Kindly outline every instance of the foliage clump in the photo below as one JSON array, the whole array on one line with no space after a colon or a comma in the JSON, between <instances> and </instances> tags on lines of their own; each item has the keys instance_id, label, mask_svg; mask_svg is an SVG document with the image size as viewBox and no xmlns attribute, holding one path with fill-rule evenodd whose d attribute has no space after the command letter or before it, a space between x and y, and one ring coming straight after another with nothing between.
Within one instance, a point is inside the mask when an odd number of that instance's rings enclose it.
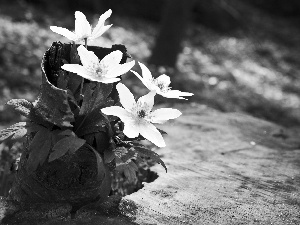
<instances>
[{"instance_id":1,"label":"foliage clump","mask_svg":"<svg viewBox=\"0 0 300 225\"><path fill-rule=\"evenodd\" d=\"M136 102L131 92L124 84L120 83L122 75L128 72L134 66L135 61L125 62L130 57L124 45L114 45L110 48L105 48L86 45L89 38L93 39L99 36L111 26L104 26L105 19L110 16L111 10L100 16L98 24L91 33L91 28L84 15L80 12L75 12L75 33L60 27L51 27L52 30L72 40L72 43L64 44L60 42L54 42L44 55L42 62L42 82L37 99L33 102L23 99L12 99L6 104L28 119L26 122L19 122L0 132L0 142L20 140L25 141L26 155L21 158L21 170L25 170L28 175L36 174L40 177L45 176L40 171L50 166L52 162L69 159L78 151L92 151L95 157L97 166L97 179L101 180L107 177L105 185L110 187L109 176L107 172L107 166L124 174L129 181L134 181L138 170L138 166L144 159L149 158L159 163L167 170L166 166L157 153L149 149L140 143L142 139L147 139L159 147L165 147L166 145L162 136L163 131L156 128L152 123L163 123L170 119L175 119L182 114L177 109L163 108L152 111L155 95L159 94L168 98L183 98L180 96L191 96L191 93L177 91L169 89L170 79L165 73L155 80L146 66L140 63L142 70L142 76L133 71L142 81L150 91L147 95L142 96ZM85 45L76 45L75 42L85 41ZM22 183L22 177L17 181Z\"/></svg>"}]
</instances>

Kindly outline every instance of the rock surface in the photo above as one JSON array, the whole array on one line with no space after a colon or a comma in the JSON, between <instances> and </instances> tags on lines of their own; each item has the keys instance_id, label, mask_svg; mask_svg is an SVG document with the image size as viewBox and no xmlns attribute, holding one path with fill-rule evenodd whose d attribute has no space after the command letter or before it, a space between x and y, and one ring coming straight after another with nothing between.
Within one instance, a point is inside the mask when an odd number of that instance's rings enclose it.
<instances>
[{"instance_id":1,"label":"rock surface","mask_svg":"<svg viewBox=\"0 0 300 225\"><path fill-rule=\"evenodd\" d=\"M178 105L174 107L180 109L184 114L179 118L160 127L168 133L165 139L168 147L157 150L168 167L168 174L159 164L152 168L159 176L154 182L145 184L144 188L123 198L119 205L108 203L98 207L82 209L73 215L64 211L65 218L60 212L57 217L38 223L43 225L58 224L72 225L79 224L172 224L263 224L300 224L300 140L296 133L282 128L271 123L238 113L223 113L198 105ZM0 205L0 218L9 207L4 204Z\"/></svg>"},{"instance_id":2,"label":"rock surface","mask_svg":"<svg viewBox=\"0 0 300 225\"><path fill-rule=\"evenodd\" d=\"M167 147L156 151L162 156L168 168L168 173L165 173L162 167L158 165L153 169L158 173L159 178L153 182L145 185L145 187L137 192L123 198L121 205L130 202L136 204L136 209L125 214L132 217L137 224L229 224L300 224L300 139L293 132L285 130L278 126L249 116L236 113L222 113L200 106L185 106L178 107L183 112L183 116L162 127L168 134L166 138Z\"/></svg>"}]
</instances>

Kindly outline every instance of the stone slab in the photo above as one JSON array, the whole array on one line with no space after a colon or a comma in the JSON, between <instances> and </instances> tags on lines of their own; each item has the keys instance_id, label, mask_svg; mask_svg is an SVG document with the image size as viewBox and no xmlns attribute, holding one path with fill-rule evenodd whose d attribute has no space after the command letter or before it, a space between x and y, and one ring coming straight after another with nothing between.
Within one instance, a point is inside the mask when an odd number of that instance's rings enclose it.
<instances>
[{"instance_id":1,"label":"stone slab","mask_svg":"<svg viewBox=\"0 0 300 225\"><path fill-rule=\"evenodd\" d=\"M124 213L139 224L236 224L300 224L300 139L296 132L286 130L274 124L239 113L223 113L198 105L176 106L183 112L183 116L161 127L169 134L165 138L168 147L156 151L162 156L168 168L168 173L159 165L153 167L160 177L153 182L146 184L144 188L122 199L121 205L136 205L136 209Z\"/></svg>"},{"instance_id":2,"label":"stone slab","mask_svg":"<svg viewBox=\"0 0 300 225\"><path fill-rule=\"evenodd\" d=\"M81 209L73 215L66 206L57 211L57 207L51 207L42 214L44 218L37 223L19 220L29 215L27 210L19 212L11 205L0 199L0 216L10 211L17 211L13 221L17 221L21 224L29 224L50 225L54 224L71 225L84 224L88 225L111 224L122 224L127 225L138 224L142 225L211 224L223 224L227 225L242 224L272 224L277 225L300 224L300 144L299 133L293 130L287 130L271 123L238 113L222 113L200 105L187 105L174 106L184 112L180 118L161 126L168 134L165 138L168 147L156 150L162 157L168 168L168 174L159 164L152 168L159 176L153 183L144 183L144 188L135 193L122 198L121 202L113 200L97 207Z\"/></svg>"}]
</instances>

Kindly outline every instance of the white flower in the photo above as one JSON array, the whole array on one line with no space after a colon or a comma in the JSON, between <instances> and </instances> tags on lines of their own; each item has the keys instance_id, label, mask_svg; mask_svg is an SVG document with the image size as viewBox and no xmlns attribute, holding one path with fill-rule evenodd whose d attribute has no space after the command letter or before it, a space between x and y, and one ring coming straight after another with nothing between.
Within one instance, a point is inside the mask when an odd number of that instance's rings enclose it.
<instances>
[{"instance_id":1,"label":"white flower","mask_svg":"<svg viewBox=\"0 0 300 225\"><path fill-rule=\"evenodd\" d=\"M142 82L150 91L153 91L162 96L167 98L171 98L186 99L181 96L191 96L194 94L186 92L182 92L178 90L172 90L169 86L171 82L169 76L165 75L166 74L161 75L155 79L153 78L151 73L149 69L143 64L139 62L139 64L142 70L142 76L141 76L136 72L131 70Z\"/></svg>"},{"instance_id":2,"label":"white flower","mask_svg":"<svg viewBox=\"0 0 300 225\"><path fill-rule=\"evenodd\" d=\"M109 115L113 115L119 117L124 123L124 129L123 131L126 136L130 138L135 138L140 134L147 139L159 147L165 147L166 145L163 138L161 134L152 123L163 123L170 119L174 119L180 116L181 114L180 110L169 108L164 108L158 109L152 112L152 110L154 103L154 99L155 93L151 92L139 98L137 102L135 100L133 95L127 87L123 84L119 83L116 87L119 94L121 104L124 108L117 106L113 106L105 108L101 110L104 114Z\"/></svg>"},{"instance_id":3,"label":"white flower","mask_svg":"<svg viewBox=\"0 0 300 225\"><path fill-rule=\"evenodd\" d=\"M65 28L54 26L50 26L50 29L54 32L64 36L70 40L75 41L82 41L85 39L89 40L93 40L99 37L100 36L112 26L113 25L108 25L104 26L104 24L105 20L111 16L112 11L108 10L103 14L101 15L97 24L93 31L92 30L91 26L87 20L85 15L82 12L78 11L75 12L75 32L71 32L71 31Z\"/></svg>"},{"instance_id":4,"label":"white flower","mask_svg":"<svg viewBox=\"0 0 300 225\"><path fill-rule=\"evenodd\" d=\"M64 64L61 68L70 72L76 73L82 77L92 81L95 81L105 83L111 83L121 80L117 77L129 71L134 65L136 61L127 62L129 63L119 64L122 58L123 53L118 50L114 51L107 55L100 61L96 55L92 51L88 51L82 44L77 49L79 55L81 60L82 65L76 64Z\"/></svg>"}]
</instances>

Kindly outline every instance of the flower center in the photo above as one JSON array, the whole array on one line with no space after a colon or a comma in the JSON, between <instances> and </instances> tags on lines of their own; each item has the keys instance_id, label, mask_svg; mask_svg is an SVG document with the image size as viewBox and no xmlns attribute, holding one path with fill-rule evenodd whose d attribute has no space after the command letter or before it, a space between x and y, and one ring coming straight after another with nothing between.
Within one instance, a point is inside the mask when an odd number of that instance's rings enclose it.
<instances>
[{"instance_id":1,"label":"flower center","mask_svg":"<svg viewBox=\"0 0 300 225\"><path fill-rule=\"evenodd\" d=\"M95 72L98 74L102 74L102 70L103 71L99 66L98 68L96 68Z\"/></svg>"},{"instance_id":2,"label":"flower center","mask_svg":"<svg viewBox=\"0 0 300 225\"><path fill-rule=\"evenodd\" d=\"M170 89L167 84L161 81L159 81L155 80L154 83L160 90L162 92L168 92L169 88Z\"/></svg>"},{"instance_id":3,"label":"flower center","mask_svg":"<svg viewBox=\"0 0 300 225\"><path fill-rule=\"evenodd\" d=\"M143 118L147 115L146 114L145 110L141 109L143 110L138 111L137 113L138 117Z\"/></svg>"},{"instance_id":4,"label":"flower center","mask_svg":"<svg viewBox=\"0 0 300 225\"><path fill-rule=\"evenodd\" d=\"M107 70L105 66L104 66L99 63L94 63L90 65L86 68L90 73L91 73L95 75L97 77L102 77L106 74Z\"/></svg>"},{"instance_id":5,"label":"flower center","mask_svg":"<svg viewBox=\"0 0 300 225\"><path fill-rule=\"evenodd\" d=\"M157 86L162 90L164 90L165 87L163 83L158 83Z\"/></svg>"},{"instance_id":6,"label":"flower center","mask_svg":"<svg viewBox=\"0 0 300 225\"><path fill-rule=\"evenodd\" d=\"M139 102L138 100L137 104L131 111L133 119L135 120L137 124L141 124L145 123L148 119L150 111L150 110L149 106L145 103Z\"/></svg>"}]
</instances>

